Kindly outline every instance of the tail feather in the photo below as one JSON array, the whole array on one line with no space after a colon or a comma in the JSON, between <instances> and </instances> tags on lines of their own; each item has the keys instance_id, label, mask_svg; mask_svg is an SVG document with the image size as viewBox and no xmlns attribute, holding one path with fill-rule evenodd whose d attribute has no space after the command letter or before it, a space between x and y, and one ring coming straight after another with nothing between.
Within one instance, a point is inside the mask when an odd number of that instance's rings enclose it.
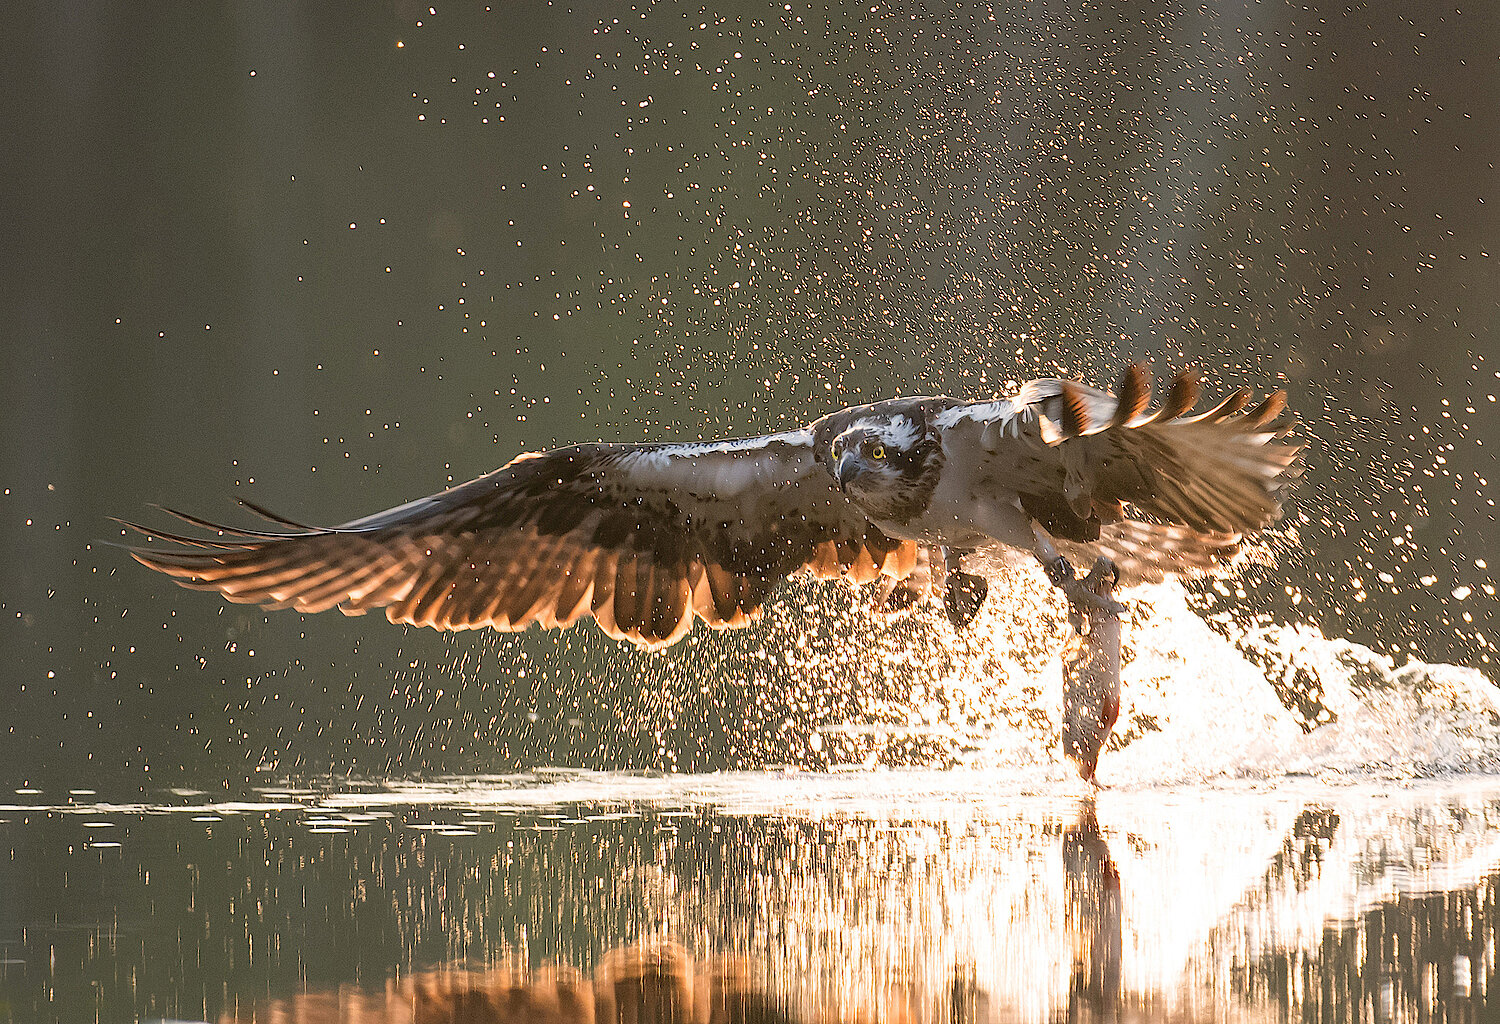
<instances>
[{"instance_id":1,"label":"tail feather","mask_svg":"<svg viewBox=\"0 0 1500 1024\"><path fill-rule=\"evenodd\" d=\"M1081 572L1090 569L1101 554L1112 559L1119 570L1121 588L1160 582L1167 579L1192 579L1224 574L1243 547L1244 537L1234 533L1203 533L1186 526L1124 520L1102 526L1098 541L1079 542L1053 537L1056 548ZM982 549L964 560L964 570L990 577L1035 565L1035 557L1027 551L998 544Z\"/></svg>"}]
</instances>

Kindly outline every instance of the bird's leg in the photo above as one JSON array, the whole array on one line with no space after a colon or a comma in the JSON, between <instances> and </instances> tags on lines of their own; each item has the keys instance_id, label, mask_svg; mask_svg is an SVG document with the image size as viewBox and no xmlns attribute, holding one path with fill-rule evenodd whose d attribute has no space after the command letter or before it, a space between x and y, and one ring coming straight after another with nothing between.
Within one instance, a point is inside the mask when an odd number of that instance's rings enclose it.
<instances>
[{"instance_id":1,"label":"bird's leg","mask_svg":"<svg viewBox=\"0 0 1500 1024\"><path fill-rule=\"evenodd\" d=\"M951 624L956 630L965 627L975 618L987 595L989 585L983 577L963 572L961 568L962 558L973 551L959 548L943 547L943 553L945 574L944 607Z\"/></svg>"},{"instance_id":2,"label":"bird's leg","mask_svg":"<svg viewBox=\"0 0 1500 1024\"><path fill-rule=\"evenodd\" d=\"M1033 524L1034 553L1042 565L1049 581L1063 593L1071 605L1084 611L1095 610L1118 616L1126 611L1125 606L1109 597L1101 596L1092 585L1098 581L1098 573L1111 572L1118 583L1118 571L1108 559L1101 559L1104 569L1097 563L1087 578L1077 578L1073 567L1057 550L1047 532L1038 525Z\"/></svg>"},{"instance_id":3,"label":"bird's leg","mask_svg":"<svg viewBox=\"0 0 1500 1024\"><path fill-rule=\"evenodd\" d=\"M1100 555L1087 575L1077 582L1090 593L1099 596L1110 595L1119 584L1121 578L1119 570L1114 561L1106 556ZM1088 635L1092 619L1089 611L1070 600L1069 609L1069 621L1078 635ZM1123 612L1125 606L1119 605L1120 611L1113 611L1102 607L1095 610L1095 614L1117 617Z\"/></svg>"}]
</instances>

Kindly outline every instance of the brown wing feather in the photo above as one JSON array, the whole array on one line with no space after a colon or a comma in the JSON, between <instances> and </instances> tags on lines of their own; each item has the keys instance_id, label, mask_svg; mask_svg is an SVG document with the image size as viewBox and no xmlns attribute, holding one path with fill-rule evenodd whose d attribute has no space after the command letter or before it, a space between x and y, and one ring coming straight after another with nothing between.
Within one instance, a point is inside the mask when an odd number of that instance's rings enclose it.
<instances>
[{"instance_id":1,"label":"brown wing feather","mask_svg":"<svg viewBox=\"0 0 1500 1024\"><path fill-rule=\"evenodd\" d=\"M391 621L445 629L563 627L590 615L608 635L648 648L661 648L686 635L696 617L719 629L752 623L774 587L795 572L867 583L882 574L900 578L916 564L915 544L888 539L841 494L814 458L810 432L800 431L739 442L703 445L585 445L519 458L501 469L447 491L333 528L304 528L253 505L254 512L293 529L282 534L232 529L197 517L172 513L212 534L198 539L125 522L138 533L174 546L131 546L135 559L191 588L217 591L231 601L318 612L336 606L350 615L381 607Z\"/></svg>"},{"instance_id":2,"label":"brown wing feather","mask_svg":"<svg viewBox=\"0 0 1500 1024\"><path fill-rule=\"evenodd\" d=\"M1092 426L1085 398L1080 389L1073 382L1064 381L1061 385L1062 408L1061 413L1061 426L1064 437L1076 437L1088 433Z\"/></svg>"},{"instance_id":3,"label":"brown wing feather","mask_svg":"<svg viewBox=\"0 0 1500 1024\"><path fill-rule=\"evenodd\" d=\"M1149 412L1150 382L1143 369L1132 365L1121 378L1119 398L1075 382L1044 378L1025 385L1012 402L1034 415L1016 418L1021 428L994 432L1001 443L988 449L1017 489L1023 508L1055 537L1064 553L1085 563L1102 552L1116 559L1128 579L1139 581L1205 572L1228 560L1239 549L1240 539L1268 527L1281 514L1281 501L1302 473L1303 444L1288 437L1297 424L1280 390L1252 407L1250 393L1239 389L1204 414L1188 415L1200 396L1196 373L1182 372L1172 381L1161 408ZM1085 409L1092 426L1083 423Z\"/></svg>"},{"instance_id":4,"label":"brown wing feather","mask_svg":"<svg viewBox=\"0 0 1500 1024\"><path fill-rule=\"evenodd\" d=\"M1139 363L1132 363L1125 370L1119 383L1118 404L1110 424L1111 428L1124 426L1145 410L1149 403L1151 395L1151 384L1144 366Z\"/></svg>"},{"instance_id":5,"label":"brown wing feather","mask_svg":"<svg viewBox=\"0 0 1500 1024\"><path fill-rule=\"evenodd\" d=\"M1296 419L1285 413L1267 418L1260 408L1246 413L1222 412L1186 419L1170 419L1108 433L1110 468L1100 471L1098 498L1125 501L1145 513L1204 532L1255 533L1280 516L1282 498L1302 473L1303 444L1286 439ZM1231 404L1247 401L1234 395Z\"/></svg>"},{"instance_id":6,"label":"brown wing feather","mask_svg":"<svg viewBox=\"0 0 1500 1024\"><path fill-rule=\"evenodd\" d=\"M1151 389L1143 370L1131 366L1120 380L1121 400L1081 384L1049 378L1029 383L1018 395L1040 414L1036 430L1013 442L1033 449L1025 479L1017 481L1024 507L1063 539L1083 542L1095 540L1099 527L1121 518L1123 502L1138 512L1209 535L1250 534L1265 528L1280 515L1282 499L1302 473L1303 444L1287 438L1297 421L1286 409L1286 394L1278 390L1250 409L1250 392L1238 389L1205 413L1189 417L1200 391L1197 374L1185 370L1173 378L1161 409L1144 411ZM1083 422L1085 415L1103 427L1093 428Z\"/></svg>"},{"instance_id":7,"label":"brown wing feather","mask_svg":"<svg viewBox=\"0 0 1500 1024\"><path fill-rule=\"evenodd\" d=\"M1151 422L1159 422L1182 417L1196 405L1200 392L1199 376L1193 369L1184 369L1178 373L1170 383L1164 405L1151 418Z\"/></svg>"}]
</instances>

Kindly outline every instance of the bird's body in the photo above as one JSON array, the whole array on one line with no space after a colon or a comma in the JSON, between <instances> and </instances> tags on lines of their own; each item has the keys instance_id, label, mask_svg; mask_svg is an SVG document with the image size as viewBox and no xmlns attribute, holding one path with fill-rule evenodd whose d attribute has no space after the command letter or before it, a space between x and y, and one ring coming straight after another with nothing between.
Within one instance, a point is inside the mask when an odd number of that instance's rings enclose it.
<instances>
[{"instance_id":1,"label":"bird's body","mask_svg":"<svg viewBox=\"0 0 1500 1024\"><path fill-rule=\"evenodd\" d=\"M1300 471L1300 445L1284 439L1292 424L1279 392L1249 412L1243 391L1201 417L1188 417L1197 385L1179 375L1160 410L1148 412L1149 384L1139 367L1128 369L1117 396L1066 380L1035 380L1008 398L971 403L942 397L898 399L838 411L797 430L732 441L652 444L585 444L520 457L500 469L449 490L332 528L310 528L270 515L287 530L242 531L179 514L212 534L195 538L125 524L176 547L133 546L135 558L192 588L218 590L230 600L317 611L336 606L351 614L382 607L390 620L447 629L567 626L589 615L609 634L652 649L674 643L699 619L718 629L749 624L780 581L799 573L860 583L903 579L938 560L946 567L948 612L956 622L971 617L984 595L960 569L964 553L997 545L1033 552L1072 599L1084 600L1062 558L1111 557L1129 581L1210 569L1280 513L1279 498Z\"/></svg>"}]
</instances>

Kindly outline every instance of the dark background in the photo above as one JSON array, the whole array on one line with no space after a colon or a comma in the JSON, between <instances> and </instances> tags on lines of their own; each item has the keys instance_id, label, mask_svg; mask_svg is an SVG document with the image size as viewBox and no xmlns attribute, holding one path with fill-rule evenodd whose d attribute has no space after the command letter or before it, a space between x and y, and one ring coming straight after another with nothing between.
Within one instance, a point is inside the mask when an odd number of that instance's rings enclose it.
<instances>
[{"instance_id":1,"label":"dark background","mask_svg":"<svg viewBox=\"0 0 1500 1024\"><path fill-rule=\"evenodd\" d=\"M1129 358L1200 365L1212 387L1286 385L1314 447L1288 522L1297 546L1253 577L1236 614L1311 623L1393 655L1474 665L1493 677L1496 395L1500 15L1493 6L1230 3L1187 9L1038 2L991 8L504 4L427 6L38 4L8 10L0 178L0 786L206 784L285 771L476 771L538 761L705 766L765 759L744 744L789 719L786 665L761 656L790 627L693 641L663 656L638 655L582 627L562 636L446 637L363 619L258 612L174 588L98 541L119 538L107 516L149 517L148 501L227 517L240 495L309 521L342 521L487 471L523 450L594 438L713 437L775 429L864 398L937 392L976 397L1045 371L1111 379Z\"/></svg>"}]
</instances>

